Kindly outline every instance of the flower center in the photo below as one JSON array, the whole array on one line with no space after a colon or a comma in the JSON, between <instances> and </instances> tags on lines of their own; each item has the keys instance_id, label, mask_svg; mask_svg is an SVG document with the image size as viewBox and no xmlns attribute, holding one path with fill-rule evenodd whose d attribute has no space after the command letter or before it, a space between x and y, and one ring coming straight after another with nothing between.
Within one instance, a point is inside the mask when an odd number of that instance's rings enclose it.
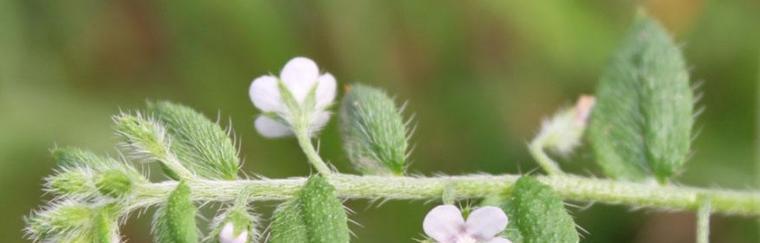
<instances>
[{"instance_id":1,"label":"flower center","mask_svg":"<svg viewBox=\"0 0 760 243\"><path fill-rule=\"evenodd\" d=\"M474 238L468 235L461 235L460 237L459 235L455 242L456 243L478 243L478 241Z\"/></svg>"}]
</instances>

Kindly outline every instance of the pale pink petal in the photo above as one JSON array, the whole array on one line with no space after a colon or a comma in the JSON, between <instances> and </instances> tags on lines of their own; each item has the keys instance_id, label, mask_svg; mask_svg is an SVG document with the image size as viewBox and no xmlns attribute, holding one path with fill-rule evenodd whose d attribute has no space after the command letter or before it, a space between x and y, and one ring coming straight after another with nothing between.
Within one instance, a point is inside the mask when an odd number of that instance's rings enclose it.
<instances>
[{"instance_id":1,"label":"pale pink petal","mask_svg":"<svg viewBox=\"0 0 760 243\"><path fill-rule=\"evenodd\" d=\"M223 228L220 233L219 238L219 242L222 243L246 243L248 238L248 232L246 231L241 232L241 233L236 236L234 236L234 227L231 223L227 223Z\"/></svg>"},{"instance_id":2,"label":"pale pink petal","mask_svg":"<svg viewBox=\"0 0 760 243\"><path fill-rule=\"evenodd\" d=\"M305 98L310 90L311 90L317 82L319 74L319 70L315 62L310 59L303 57L296 57L287 62L281 72L280 77L286 87L290 90L294 97L298 102L302 102Z\"/></svg>"},{"instance_id":3,"label":"pale pink petal","mask_svg":"<svg viewBox=\"0 0 760 243\"><path fill-rule=\"evenodd\" d=\"M511 243L511 241L505 238L500 237L496 237L492 239L484 243Z\"/></svg>"},{"instance_id":4,"label":"pale pink petal","mask_svg":"<svg viewBox=\"0 0 760 243\"><path fill-rule=\"evenodd\" d=\"M427 214L423 222L423 229L428 236L439 242L449 242L457 237L464 225L464 220L459 209L457 207L450 205L442 205L434 208Z\"/></svg>"},{"instance_id":5,"label":"pale pink petal","mask_svg":"<svg viewBox=\"0 0 760 243\"><path fill-rule=\"evenodd\" d=\"M263 115L258 117L255 121L255 128L262 136L270 138L275 138L289 136L293 134L291 129L287 126L269 117Z\"/></svg>"},{"instance_id":6,"label":"pale pink petal","mask_svg":"<svg viewBox=\"0 0 760 243\"><path fill-rule=\"evenodd\" d=\"M499 207L487 206L476 209L470 214L466 222L466 229L468 234L479 239L490 239L492 238L504 230L508 222L507 215Z\"/></svg>"},{"instance_id":7,"label":"pale pink petal","mask_svg":"<svg viewBox=\"0 0 760 243\"><path fill-rule=\"evenodd\" d=\"M325 73L319 77L317 87L315 93L316 101L316 105L317 109L322 109L331 104L335 98L336 94L336 88L337 84L335 79L330 73Z\"/></svg>"},{"instance_id":8,"label":"pale pink petal","mask_svg":"<svg viewBox=\"0 0 760 243\"><path fill-rule=\"evenodd\" d=\"M267 75L256 78L252 83L249 90L249 94L250 98L254 105L262 111L267 112L274 112L279 111L284 108L283 101L282 103L280 93L278 87L278 81L275 77Z\"/></svg>"},{"instance_id":9,"label":"pale pink petal","mask_svg":"<svg viewBox=\"0 0 760 243\"><path fill-rule=\"evenodd\" d=\"M309 129L310 133L312 136L321 131L323 127L327 124L329 120L331 115L329 112L324 111L320 111L313 114Z\"/></svg>"}]
</instances>

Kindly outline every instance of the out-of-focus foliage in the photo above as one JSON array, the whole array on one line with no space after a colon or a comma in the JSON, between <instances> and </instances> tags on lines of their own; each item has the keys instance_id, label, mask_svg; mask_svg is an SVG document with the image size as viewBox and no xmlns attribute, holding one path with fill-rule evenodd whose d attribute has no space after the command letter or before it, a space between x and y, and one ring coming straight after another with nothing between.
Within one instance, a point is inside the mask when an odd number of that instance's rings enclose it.
<instances>
[{"instance_id":1,"label":"out-of-focus foliage","mask_svg":"<svg viewBox=\"0 0 760 243\"><path fill-rule=\"evenodd\" d=\"M110 135L110 115L141 107L146 99L173 100L199 109L205 116L231 122L241 142L241 153L246 160L244 171L276 178L309 173L293 140L264 140L253 130L254 111L246 92L252 78L262 73L276 73L286 60L301 55L315 59L342 84L358 81L393 91L399 101L409 101L406 115L416 114L417 129L412 140L411 172L440 171L452 174L479 171L494 173L529 171L535 167L524 145L541 119L581 93L592 93L602 69L632 21L638 3L660 20L682 46L693 80L702 85L698 92L704 95L698 106L706 108L695 124L698 131L688 169L676 181L698 185L745 187L753 183L754 137L760 32L754 31L760 20L760 2L742 0L594 1L291 1L129 1L46 1L0 0L0 133L0 210L7 220L0 221L0 242L22 242L23 215L39 204L43 177L49 174L54 164L47 151L56 144L90 148L119 157L109 146L117 139ZM584 235L581 242L693 242L693 218L679 214L646 212L630 213L624 207L596 206L573 213L577 223L593 234ZM357 212L348 217L364 226L351 228L363 242L405 242L421 233L421 221L428 206L421 203L389 202L383 207L363 211L365 202L350 202ZM714 219L712 237L715 242L757 242L756 228L748 219ZM320 153L344 171L352 171L341 148L335 120L321 134ZM130 242L150 242L148 216L142 216L122 231ZM588 153L578 153L566 167L574 173L589 173L580 169L594 166ZM262 214L268 215L274 205L261 205Z\"/></svg>"}]
</instances>

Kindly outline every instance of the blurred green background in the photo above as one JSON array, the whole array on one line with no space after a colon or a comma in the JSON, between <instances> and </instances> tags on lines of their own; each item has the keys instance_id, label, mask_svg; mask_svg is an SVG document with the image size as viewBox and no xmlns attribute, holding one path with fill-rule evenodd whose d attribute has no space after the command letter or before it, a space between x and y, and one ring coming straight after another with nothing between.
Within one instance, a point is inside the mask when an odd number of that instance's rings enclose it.
<instances>
[{"instance_id":1,"label":"blurred green background","mask_svg":"<svg viewBox=\"0 0 760 243\"><path fill-rule=\"evenodd\" d=\"M637 7L642 5L663 22L683 46L695 83L700 83L704 110L698 122L700 134L694 143L694 155L679 181L690 185L744 189L752 187L755 171L758 58L760 43L760 2L751 0L547 1L489 0L479 1L291 1L236 0L222 1L77 0L71 1L0 0L0 216L0 242L27 242L22 239L23 216L43 204L41 181L54 168L47 149L57 145L78 146L115 155L110 116L122 110L140 109L146 99L168 99L191 106L215 118L230 119L241 143L247 173L276 178L307 175L310 170L293 139L267 140L256 134L251 124L256 113L246 94L251 80L259 75L278 72L287 59L302 55L315 59L323 70L333 73L342 85L361 82L383 87L396 95L399 101L408 101L408 115L416 115L412 172L420 174L489 172L494 173L528 172L536 168L524 146L534 133L542 118L584 93L592 93L600 71L630 23ZM572 211L579 225L585 229L583 242L694 242L694 217L687 213L671 213L596 204ZM421 220L432 204L421 202L389 202L380 207L360 201L352 202L355 242L408 242L421 236ZM713 242L760 242L752 218L716 217L713 222ZM333 121L321 137L322 155L344 171L350 171ZM130 242L149 242L149 214L133 218L123 230ZM588 153L580 152L562 167L581 174L599 174ZM264 203L257 207L267 217L274 203Z\"/></svg>"}]
</instances>

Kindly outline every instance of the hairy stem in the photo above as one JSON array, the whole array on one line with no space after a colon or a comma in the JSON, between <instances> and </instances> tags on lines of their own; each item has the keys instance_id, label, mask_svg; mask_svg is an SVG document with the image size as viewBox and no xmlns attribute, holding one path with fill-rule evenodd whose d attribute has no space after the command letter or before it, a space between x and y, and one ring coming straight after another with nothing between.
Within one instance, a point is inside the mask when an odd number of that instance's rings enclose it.
<instances>
[{"instance_id":1,"label":"hairy stem","mask_svg":"<svg viewBox=\"0 0 760 243\"><path fill-rule=\"evenodd\" d=\"M705 200L711 201L712 213L760 216L760 192L722 190L666 185L657 185L570 176L537 176L539 180L552 188L567 200L622 205L641 208L696 211ZM338 196L346 199L439 200L445 191L449 197L457 199L481 198L502 193L511 189L519 175L477 175L430 177L364 176L334 174L328 178L331 184L335 186ZM247 193L251 201L284 200L293 196L305 182L305 177L284 179L242 180L236 181L199 180L190 182L194 200L206 202L211 201L233 201L242 193ZM143 208L158 203L176 186L176 182L162 182L142 185L136 192L135 205L129 205L131 209Z\"/></svg>"},{"instance_id":2,"label":"hairy stem","mask_svg":"<svg viewBox=\"0 0 760 243\"><path fill-rule=\"evenodd\" d=\"M308 160L317 171L319 173L328 177L332 172L327 165L319 155L313 145L307 128L301 128L295 130L295 135L301 148L306 156Z\"/></svg>"},{"instance_id":3,"label":"hairy stem","mask_svg":"<svg viewBox=\"0 0 760 243\"><path fill-rule=\"evenodd\" d=\"M712 209L711 208L711 203L708 199L703 199L697 211L697 243L709 243L710 221L710 217Z\"/></svg>"},{"instance_id":4,"label":"hairy stem","mask_svg":"<svg viewBox=\"0 0 760 243\"><path fill-rule=\"evenodd\" d=\"M550 175L563 175L564 173L556 162L547 155L544 150L544 143L545 137L538 137L531 142L528 146L529 151L539 165L545 171Z\"/></svg>"}]
</instances>

